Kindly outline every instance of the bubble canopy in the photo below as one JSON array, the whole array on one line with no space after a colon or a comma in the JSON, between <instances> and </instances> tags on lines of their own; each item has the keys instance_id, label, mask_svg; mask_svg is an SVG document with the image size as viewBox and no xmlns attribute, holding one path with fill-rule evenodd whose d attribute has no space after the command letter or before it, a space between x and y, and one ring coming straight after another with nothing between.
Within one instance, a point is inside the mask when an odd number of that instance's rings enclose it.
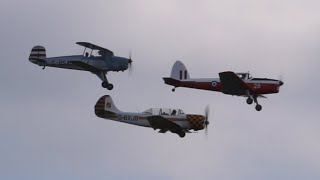
<instances>
[{"instance_id":1,"label":"bubble canopy","mask_svg":"<svg viewBox=\"0 0 320 180\"><path fill-rule=\"evenodd\" d=\"M162 108L151 108L143 112L146 114L155 115L183 115L186 113L182 112L184 111L180 109L176 109Z\"/></svg>"}]
</instances>

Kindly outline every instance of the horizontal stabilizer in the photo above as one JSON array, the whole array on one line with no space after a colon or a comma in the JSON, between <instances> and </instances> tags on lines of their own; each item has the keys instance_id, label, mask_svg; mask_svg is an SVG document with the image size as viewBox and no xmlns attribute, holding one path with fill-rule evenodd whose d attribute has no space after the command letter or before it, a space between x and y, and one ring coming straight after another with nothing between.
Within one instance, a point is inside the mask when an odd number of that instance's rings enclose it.
<instances>
[{"instance_id":1,"label":"horizontal stabilizer","mask_svg":"<svg viewBox=\"0 0 320 180\"><path fill-rule=\"evenodd\" d=\"M171 78L169 78L166 77L162 79L166 82L164 83L170 85L177 87L178 87L181 82L181 81Z\"/></svg>"}]
</instances>

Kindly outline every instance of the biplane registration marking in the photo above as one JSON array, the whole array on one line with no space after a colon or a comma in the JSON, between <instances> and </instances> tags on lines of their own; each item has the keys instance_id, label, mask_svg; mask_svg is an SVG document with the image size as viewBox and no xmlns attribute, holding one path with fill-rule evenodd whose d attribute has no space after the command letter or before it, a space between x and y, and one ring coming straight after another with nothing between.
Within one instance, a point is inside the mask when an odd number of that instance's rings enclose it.
<instances>
[{"instance_id":1,"label":"biplane registration marking","mask_svg":"<svg viewBox=\"0 0 320 180\"><path fill-rule=\"evenodd\" d=\"M140 118L137 116L123 115L118 115L118 120L125 120L136 121Z\"/></svg>"},{"instance_id":2,"label":"biplane registration marking","mask_svg":"<svg viewBox=\"0 0 320 180\"><path fill-rule=\"evenodd\" d=\"M69 64L69 62L65 60L52 60L50 63L50 64L61 65Z\"/></svg>"}]
</instances>

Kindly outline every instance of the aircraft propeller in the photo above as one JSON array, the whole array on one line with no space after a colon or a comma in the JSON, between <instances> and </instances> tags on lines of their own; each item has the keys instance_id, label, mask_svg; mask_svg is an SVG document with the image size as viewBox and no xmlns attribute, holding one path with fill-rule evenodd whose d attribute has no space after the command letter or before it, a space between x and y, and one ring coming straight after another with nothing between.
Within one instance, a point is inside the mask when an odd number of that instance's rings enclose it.
<instances>
[{"instance_id":1,"label":"aircraft propeller","mask_svg":"<svg viewBox=\"0 0 320 180\"><path fill-rule=\"evenodd\" d=\"M133 63L131 56L132 58L132 53L130 50L128 62L128 66L129 74L131 74L133 69L132 61Z\"/></svg>"},{"instance_id":2,"label":"aircraft propeller","mask_svg":"<svg viewBox=\"0 0 320 180\"><path fill-rule=\"evenodd\" d=\"M283 77L281 73L278 77L280 87L281 86L284 84L283 81Z\"/></svg>"},{"instance_id":3,"label":"aircraft propeller","mask_svg":"<svg viewBox=\"0 0 320 180\"><path fill-rule=\"evenodd\" d=\"M209 115L210 109L208 104L205 109L205 114L204 125L206 138L208 135L208 131L209 119Z\"/></svg>"}]
</instances>

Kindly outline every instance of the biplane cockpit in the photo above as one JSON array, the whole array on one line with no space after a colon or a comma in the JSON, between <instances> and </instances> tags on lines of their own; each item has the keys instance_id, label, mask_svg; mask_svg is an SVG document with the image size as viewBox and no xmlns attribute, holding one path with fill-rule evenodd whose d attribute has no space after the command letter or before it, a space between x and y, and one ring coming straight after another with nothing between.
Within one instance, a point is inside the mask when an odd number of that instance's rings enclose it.
<instances>
[{"instance_id":1,"label":"biplane cockpit","mask_svg":"<svg viewBox=\"0 0 320 180\"><path fill-rule=\"evenodd\" d=\"M86 48L84 49L83 53L83 56L88 57L96 57L105 59L103 58L107 57L114 56L114 53L111 51L102 47L95 45L91 43L85 42L79 42L75 43ZM95 51L97 51L97 56L94 56L93 53ZM88 52L87 49L92 50Z\"/></svg>"},{"instance_id":2,"label":"biplane cockpit","mask_svg":"<svg viewBox=\"0 0 320 180\"><path fill-rule=\"evenodd\" d=\"M180 109L176 109L160 108L151 108L143 112L146 114L151 115L169 115L173 116L184 115L185 113Z\"/></svg>"}]
</instances>

